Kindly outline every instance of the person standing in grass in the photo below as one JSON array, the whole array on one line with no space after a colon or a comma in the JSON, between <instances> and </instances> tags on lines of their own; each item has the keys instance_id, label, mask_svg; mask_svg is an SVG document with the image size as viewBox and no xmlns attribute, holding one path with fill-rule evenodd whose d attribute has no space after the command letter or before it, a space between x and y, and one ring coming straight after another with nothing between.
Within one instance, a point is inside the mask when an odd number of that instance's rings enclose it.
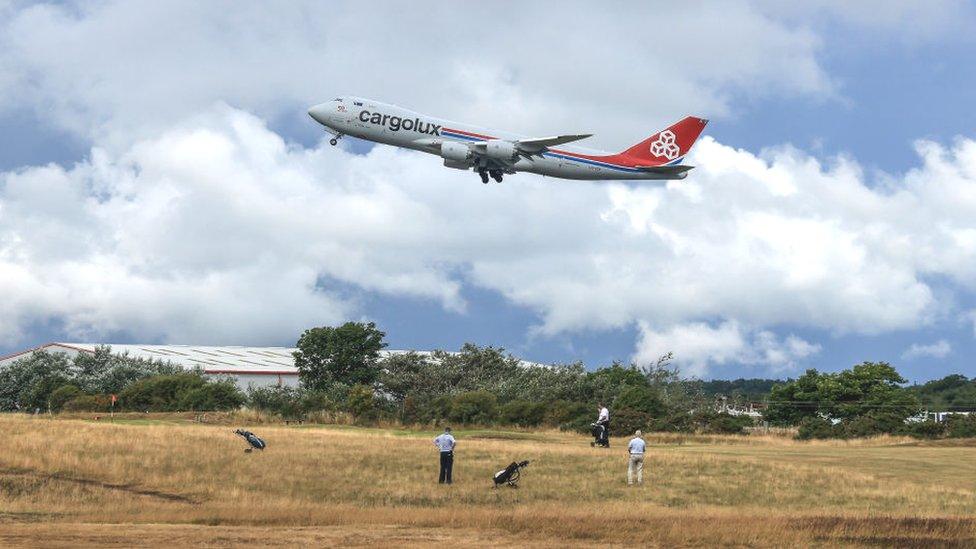
<instances>
[{"instance_id":1,"label":"person standing in grass","mask_svg":"<svg viewBox=\"0 0 976 549\"><path fill-rule=\"evenodd\" d=\"M439 484L452 484L453 454L456 445L456 441L452 434L450 427L445 427L444 433L436 437L433 441L434 445L439 449L440 455L440 463Z\"/></svg>"},{"instance_id":2,"label":"person standing in grass","mask_svg":"<svg viewBox=\"0 0 976 549\"><path fill-rule=\"evenodd\" d=\"M634 481L634 474L636 469L636 474L637 484L642 484L642 476L646 444L642 437L642 431L636 430L633 437L630 441L628 447L629 456L628 471L627 475L628 485L632 485Z\"/></svg>"},{"instance_id":3,"label":"person standing in grass","mask_svg":"<svg viewBox=\"0 0 976 549\"><path fill-rule=\"evenodd\" d=\"M602 431L596 443L597 444L604 447L609 448L610 412L602 401L598 406L598 418L596 424L602 427Z\"/></svg>"}]
</instances>

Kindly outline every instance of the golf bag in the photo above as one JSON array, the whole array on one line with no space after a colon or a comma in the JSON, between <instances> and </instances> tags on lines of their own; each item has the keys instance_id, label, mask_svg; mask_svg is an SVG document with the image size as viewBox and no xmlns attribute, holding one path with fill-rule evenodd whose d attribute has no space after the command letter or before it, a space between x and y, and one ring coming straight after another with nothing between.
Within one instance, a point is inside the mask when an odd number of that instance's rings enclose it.
<instances>
[{"instance_id":1,"label":"golf bag","mask_svg":"<svg viewBox=\"0 0 976 549\"><path fill-rule=\"evenodd\" d=\"M601 446L609 449L609 424L597 422L591 424L591 433L594 438L594 442L591 442L591 446Z\"/></svg>"},{"instance_id":2,"label":"golf bag","mask_svg":"<svg viewBox=\"0 0 976 549\"><path fill-rule=\"evenodd\" d=\"M495 473L493 478L495 487L505 484L516 489L521 473L521 469L526 467L529 463L528 459L520 462L513 462L504 469Z\"/></svg>"},{"instance_id":3,"label":"golf bag","mask_svg":"<svg viewBox=\"0 0 976 549\"><path fill-rule=\"evenodd\" d=\"M249 453L253 449L265 450L266 445L265 441L251 432L240 429L236 429L235 433L242 437L247 441L251 448L244 450Z\"/></svg>"}]
</instances>

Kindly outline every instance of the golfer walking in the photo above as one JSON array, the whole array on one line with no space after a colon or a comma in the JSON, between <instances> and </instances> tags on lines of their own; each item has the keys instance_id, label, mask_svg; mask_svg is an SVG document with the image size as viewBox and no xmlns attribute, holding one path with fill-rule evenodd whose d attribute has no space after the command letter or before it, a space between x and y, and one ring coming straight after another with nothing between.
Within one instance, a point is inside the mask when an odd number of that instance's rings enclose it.
<instances>
[{"instance_id":1,"label":"golfer walking","mask_svg":"<svg viewBox=\"0 0 976 549\"><path fill-rule=\"evenodd\" d=\"M608 408L601 402L598 406L598 417L596 424L599 429L598 436L595 443L608 449L609 447L610 414Z\"/></svg>"},{"instance_id":2,"label":"golfer walking","mask_svg":"<svg viewBox=\"0 0 976 549\"><path fill-rule=\"evenodd\" d=\"M452 436L450 427L445 427L444 433L436 437L433 442L440 452L440 464L439 483L444 484L452 484L453 453L456 445L455 438Z\"/></svg>"},{"instance_id":3,"label":"golfer walking","mask_svg":"<svg viewBox=\"0 0 976 549\"><path fill-rule=\"evenodd\" d=\"M642 476L646 444L642 438L642 432L638 430L634 432L634 436L630 441L628 447L629 456L628 471L627 475L628 485L632 485L634 481L634 474L636 469L636 478L638 484L642 484Z\"/></svg>"}]
</instances>

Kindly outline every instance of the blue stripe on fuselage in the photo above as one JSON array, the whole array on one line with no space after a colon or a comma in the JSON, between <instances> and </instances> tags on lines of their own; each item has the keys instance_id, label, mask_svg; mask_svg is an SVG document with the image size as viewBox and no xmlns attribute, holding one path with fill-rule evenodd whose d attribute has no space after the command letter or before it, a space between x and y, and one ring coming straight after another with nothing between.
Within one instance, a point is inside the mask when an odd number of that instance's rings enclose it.
<instances>
[{"instance_id":1,"label":"blue stripe on fuselage","mask_svg":"<svg viewBox=\"0 0 976 549\"><path fill-rule=\"evenodd\" d=\"M549 152L544 152L543 156L554 158L559 158L616 170L633 173L638 173L644 171L639 169L607 163L605 162L571 156L565 154ZM471 141L484 141L484 139L456 133L441 129L442 136ZM676 165L682 161L684 157L680 157L664 165Z\"/></svg>"},{"instance_id":2,"label":"blue stripe on fuselage","mask_svg":"<svg viewBox=\"0 0 976 549\"><path fill-rule=\"evenodd\" d=\"M613 169L620 171L631 172L639 172L640 170L633 168L625 167L598 161L570 156L558 153L546 152L542 154L544 156L565 159L606 168Z\"/></svg>"}]
</instances>

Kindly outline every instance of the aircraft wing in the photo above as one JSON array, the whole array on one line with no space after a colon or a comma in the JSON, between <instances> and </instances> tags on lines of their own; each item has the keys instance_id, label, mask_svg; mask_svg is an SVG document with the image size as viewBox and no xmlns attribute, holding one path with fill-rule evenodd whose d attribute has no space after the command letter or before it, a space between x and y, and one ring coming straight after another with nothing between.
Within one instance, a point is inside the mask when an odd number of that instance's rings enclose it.
<instances>
[{"instance_id":1,"label":"aircraft wing","mask_svg":"<svg viewBox=\"0 0 976 549\"><path fill-rule=\"evenodd\" d=\"M528 151L540 151L546 148L559 145L584 139L593 135L591 134L573 134L569 135L564 135L539 138L521 139L514 142L521 150Z\"/></svg>"}]
</instances>

